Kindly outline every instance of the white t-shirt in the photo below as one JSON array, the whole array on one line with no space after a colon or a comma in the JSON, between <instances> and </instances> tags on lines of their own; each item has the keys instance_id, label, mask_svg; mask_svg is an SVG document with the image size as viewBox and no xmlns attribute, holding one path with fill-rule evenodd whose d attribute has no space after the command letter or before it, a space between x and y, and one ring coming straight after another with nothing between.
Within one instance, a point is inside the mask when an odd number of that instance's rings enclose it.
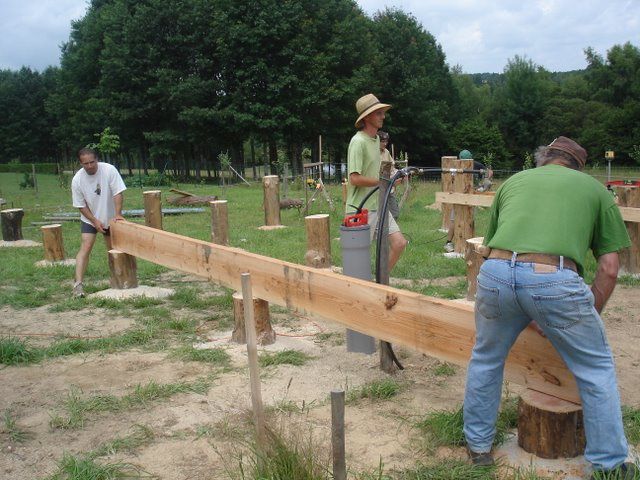
<instances>
[{"instance_id":1,"label":"white t-shirt","mask_svg":"<svg viewBox=\"0 0 640 480\"><path fill-rule=\"evenodd\" d=\"M71 186L73 206L77 208L81 208L87 206L93 214L104 226L108 226L109 221L115 216L115 206L113 197L127 189L118 171L113 165L106 163L98 162L98 168L95 174L90 175L82 168L74 175ZM86 223L92 224L85 216L81 214L81 220Z\"/></svg>"}]
</instances>

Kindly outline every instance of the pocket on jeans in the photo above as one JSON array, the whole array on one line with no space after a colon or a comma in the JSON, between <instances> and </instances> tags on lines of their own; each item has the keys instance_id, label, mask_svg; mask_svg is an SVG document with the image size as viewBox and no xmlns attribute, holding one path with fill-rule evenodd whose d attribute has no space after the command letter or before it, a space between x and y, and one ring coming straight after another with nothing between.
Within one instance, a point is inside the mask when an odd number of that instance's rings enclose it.
<instances>
[{"instance_id":1,"label":"pocket on jeans","mask_svg":"<svg viewBox=\"0 0 640 480\"><path fill-rule=\"evenodd\" d=\"M487 287L478 282L476 296L476 309L485 319L495 319L500 317L499 290L496 288Z\"/></svg>"},{"instance_id":2,"label":"pocket on jeans","mask_svg":"<svg viewBox=\"0 0 640 480\"><path fill-rule=\"evenodd\" d=\"M582 318L581 310L589 307L588 302L575 292L569 292L557 295L531 295L540 317L537 321L543 322L550 327L564 330L570 328L580 322Z\"/></svg>"}]
</instances>

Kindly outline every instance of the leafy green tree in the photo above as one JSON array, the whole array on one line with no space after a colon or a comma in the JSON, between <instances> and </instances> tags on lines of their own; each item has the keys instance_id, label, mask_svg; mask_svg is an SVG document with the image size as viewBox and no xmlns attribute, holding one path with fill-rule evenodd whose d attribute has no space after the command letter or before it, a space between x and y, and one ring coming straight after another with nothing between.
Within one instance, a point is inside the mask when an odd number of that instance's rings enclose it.
<instances>
[{"instance_id":1,"label":"leafy green tree","mask_svg":"<svg viewBox=\"0 0 640 480\"><path fill-rule=\"evenodd\" d=\"M510 168L511 164L510 158L500 131L496 125L489 125L483 120L477 117L466 120L457 125L452 132L451 139L451 145L452 149L455 154L463 149L467 149L471 151L475 159L482 162L487 162L490 160L493 169L506 169Z\"/></svg>"}]
</instances>

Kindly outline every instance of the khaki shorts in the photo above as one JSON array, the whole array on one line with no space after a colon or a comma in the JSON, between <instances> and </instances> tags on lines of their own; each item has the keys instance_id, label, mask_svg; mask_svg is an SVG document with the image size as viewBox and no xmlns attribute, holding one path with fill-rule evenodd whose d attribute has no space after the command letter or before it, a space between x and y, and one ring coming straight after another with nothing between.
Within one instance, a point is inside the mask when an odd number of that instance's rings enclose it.
<instances>
[{"instance_id":1,"label":"khaki shorts","mask_svg":"<svg viewBox=\"0 0 640 480\"><path fill-rule=\"evenodd\" d=\"M368 223L370 226L370 228L372 242L376 235L377 211L370 212L368 214ZM400 232L399 226L390 213L387 213L388 218L387 222L388 226L388 231L389 235Z\"/></svg>"}]
</instances>

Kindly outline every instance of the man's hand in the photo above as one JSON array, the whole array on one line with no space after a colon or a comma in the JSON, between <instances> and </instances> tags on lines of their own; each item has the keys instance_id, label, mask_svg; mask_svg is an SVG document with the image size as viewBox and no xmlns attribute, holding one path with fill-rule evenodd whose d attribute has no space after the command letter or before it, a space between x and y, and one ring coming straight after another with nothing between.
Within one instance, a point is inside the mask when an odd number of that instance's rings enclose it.
<instances>
[{"instance_id":1,"label":"man's hand","mask_svg":"<svg viewBox=\"0 0 640 480\"><path fill-rule=\"evenodd\" d=\"M125 220L123 216L120 214L116 214L114 218L112 219L115 221L123 221Z\"/></svg>"},{"instance_id":2,"label":"man's hand","mask_svg":"<svg viewBox=\"0 0 640 480\"><path fill-rule=\"evenodd\" d=\"M546 338L546 336L543 330L542 329L535 320L529 323L528 328L534 331L544 338Z\"/></svg>"},{"instance_id":3,"label":"man's hand","mask_svg":"<svg viewBox=\"0 0 640 480\"><path fill-rule=\"evenodd\" d=\"M105 229L103 225L99 220L95 219L95 220L93 223L93 224L97 231L104 234L105 233Z\"/></svg>"}]
</instances>

